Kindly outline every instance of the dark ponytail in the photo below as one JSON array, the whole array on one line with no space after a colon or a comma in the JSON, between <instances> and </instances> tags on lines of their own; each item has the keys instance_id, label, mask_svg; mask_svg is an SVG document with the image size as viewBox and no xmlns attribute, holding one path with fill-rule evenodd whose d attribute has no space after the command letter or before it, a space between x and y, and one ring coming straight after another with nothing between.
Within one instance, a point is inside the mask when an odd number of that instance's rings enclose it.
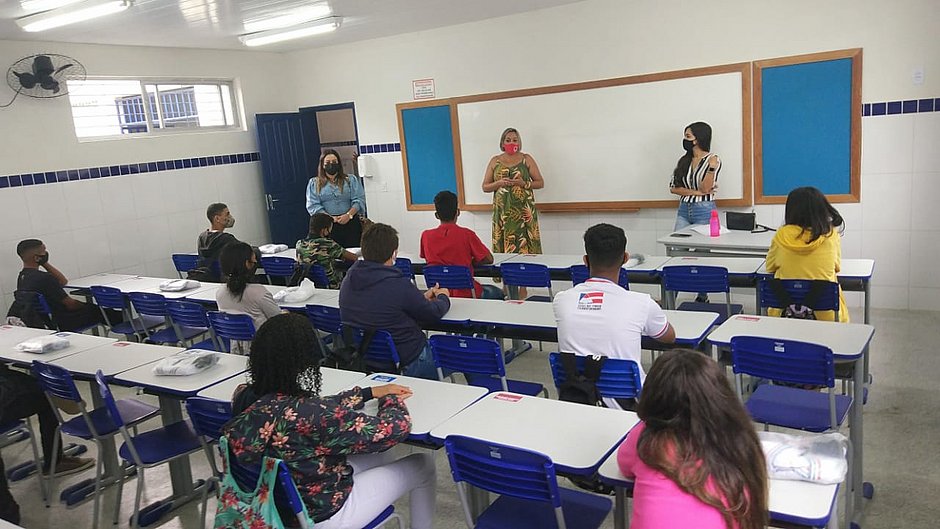
<instances>
[{"instance_id":1,"label":"dark ponytail","mask_svg":"<svg viewBox=\"0 0 940 529\"><path fill-rule=\"evenodd\" d=\"M696 122L687 126L686 129L690 130L700 148L705 152L710 152L710 144L712 137L712 129L707 123L701 122ZM673 173L672 187L685 187L683 184L683 179L688 173L691 163L693 155L690 149L678 160L677 165Z\"/></svg>"},{"instance_id":2,"label":"dark ponytail","mask_svg":"<svg viewBox=\"0 0 940 529\"><path fill-rule=\"evenodd\" d=\"M220 257L220 266L223 279L225 279L227 288L240 302L246 288L255 271L247 268L245 263L250 260L254 251L249 244L242 242L238 242L225 246L222 250Z\"/></svg>"}]
</instances>

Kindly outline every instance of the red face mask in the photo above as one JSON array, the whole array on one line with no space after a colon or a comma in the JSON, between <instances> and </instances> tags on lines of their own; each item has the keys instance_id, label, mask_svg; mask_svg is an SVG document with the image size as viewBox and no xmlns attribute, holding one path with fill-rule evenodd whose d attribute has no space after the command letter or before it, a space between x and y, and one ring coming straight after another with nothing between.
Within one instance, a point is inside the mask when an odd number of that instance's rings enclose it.
<instances>
[{"instance_id":1,"label":"red face mask","mask_svg":"<svg viewBox=\"0 0 940 529\"><path fill-rule=\"evenodd\" d=\"M504 144L504 151L508 154L514 154L519 151L519 144L515 143L508 143Z\"/></svg>"}]
</instances>

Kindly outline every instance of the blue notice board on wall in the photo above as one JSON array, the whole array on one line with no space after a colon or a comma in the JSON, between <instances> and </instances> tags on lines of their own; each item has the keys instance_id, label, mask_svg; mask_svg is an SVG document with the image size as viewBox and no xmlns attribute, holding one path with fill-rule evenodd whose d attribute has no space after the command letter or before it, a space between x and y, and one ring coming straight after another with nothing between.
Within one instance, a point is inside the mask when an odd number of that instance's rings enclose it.
<instances>
[{"instance_id":1,"label":"blue notice board on wall","mask_svg":"<svg viewBox=\"0 0 940 529\"><path fill-rule=\"evenodd\" d=\"M758 64L759 88L757 155L758 159L756 197L758 202L781 201L794 187L817 186L825 195L845 201L857 200L860 139L857 131L860 109L860 49L856 55L805 61L792 64Z\"/></svg>"},{"instance_id":2,"label":"blue notice board on wall","mask_svg":"<svg viewBox=\"0 0 940 529\"><path fill-rule=\"evenodd\" d=\"M405 161L405 181L407 189L409 206L432 206L420 209L433 209L434 195L443 190L457 191L453 133L450 104L435 106L427 106L401 109L399 114L401 131L403 136L403 154Z\"/></svg>"}]
</instances>

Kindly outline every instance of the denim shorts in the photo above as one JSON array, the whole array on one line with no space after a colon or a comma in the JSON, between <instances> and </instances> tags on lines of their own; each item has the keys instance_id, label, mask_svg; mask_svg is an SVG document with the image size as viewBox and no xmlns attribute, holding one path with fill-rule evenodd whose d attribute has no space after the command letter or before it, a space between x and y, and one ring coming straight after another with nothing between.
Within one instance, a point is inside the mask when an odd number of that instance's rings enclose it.
<instances>
[{"instance_id":1,"label":"denim shorts","mask_svg":"<svg viewBox=\"0 0 940 529\"><path fill-rule=\"evenodd\" d=\"M698 202L680 202L677 213L674 232L693 224L709 224L710 220L711 211L717 209L714 201L702 201Z\"/></svg>"}]
</instances>

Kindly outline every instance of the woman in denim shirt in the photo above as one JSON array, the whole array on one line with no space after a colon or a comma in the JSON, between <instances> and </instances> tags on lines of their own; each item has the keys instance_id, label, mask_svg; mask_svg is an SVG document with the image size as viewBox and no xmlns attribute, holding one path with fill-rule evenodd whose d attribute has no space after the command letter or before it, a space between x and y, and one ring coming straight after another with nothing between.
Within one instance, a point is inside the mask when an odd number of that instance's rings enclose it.
<instances>
[{"instance_id":1,"label":"woman in denim shirt","mask_svg":"<svg viewBox=\"0 0 940 529\"><path fill-rule=\"evenodd\" d=\"M306 191L306 207L311 216L322 211L332 216L334 220L334 225L331 238L345 248L360 247L362 225L360 215L365 215L365 195L364 190L357 176L344 174L339 154L334 149L325 149L320 158L317 176L310 179Z\"/></svg>"}]
</instances>

